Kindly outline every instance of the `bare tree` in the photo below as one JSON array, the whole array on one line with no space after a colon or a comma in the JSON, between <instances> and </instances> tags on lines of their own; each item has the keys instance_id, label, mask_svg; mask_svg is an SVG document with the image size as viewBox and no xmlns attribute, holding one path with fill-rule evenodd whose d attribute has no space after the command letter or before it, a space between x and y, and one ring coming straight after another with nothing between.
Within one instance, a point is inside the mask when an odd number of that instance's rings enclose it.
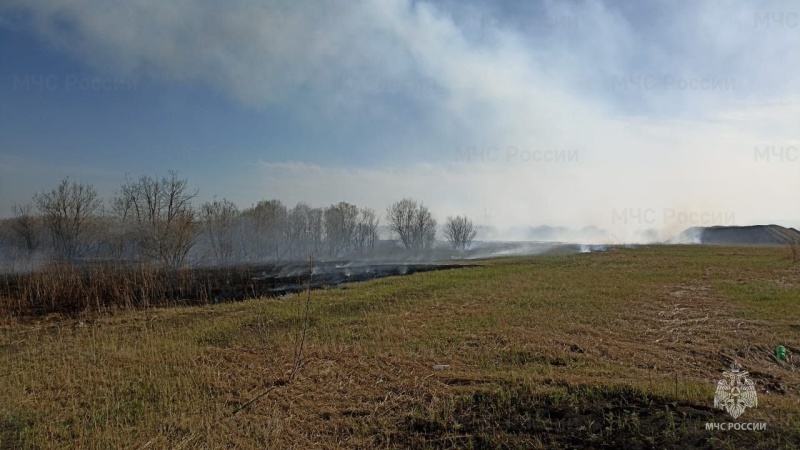
<instances>
[{"instance_id":1,"label":"bare tree","mask_svg":"<svg viewBox=\"0 0 800 450\"><path fill-rule=\"evenodd\" d=\"M138 242L134 234L129 231L130 226L119 216L112 210L96 218L98 232L100 239L100 246L103 256L119 261L122 260L135 260L140 254L140 250Z\"/></svg>"},{"instance_id":2,"label":"bare tree","mask_svg":"<svg viewBox=\"0 0 800 450\"><path fill-rule=\"evenodd\" d=\"M437 222L429 211L427 207L420 205L417 213L416 222L414 230L415 234L415 248L424 249L428 249L432 248L435 242Z\"/></svg>"},{"instance_id":3,"label":"bare tree","mask_svg":"<svg viewBox=\"0 0 800 450\"><path fill-rule=\"evenodd\" d=\"M285 252L285 230L287 225L288 211L285 205L280 200L271 200L267 201L261 201L256 205L246 209L242 214L245 229L243 242L246 246L249 259L258 261L273 258L278 262Z\"/></svg>"},{"instance_id":4,"label":"bare tree","mask_svg":"<svg viewBox=\"0 0 800 450\"><path fill-rule=\"evenodd\" d=\"M446 238L454 249L467 249L472 243L477 233L471 220L464 216L460 216L452 217L447 217L444 229L444 233Z\"/></svg>"},{"instance_id":5,"label":"bare tree","mask_svg":"<svg viewBox=\"0 0 800 450\"><path fill-rule=\"evenodd\" d=\"M368 208L361 208L359 215L358 223L356 228L355 245L357 251L371 251L378 239L378 229L379 221L375 212Z\"/></svg>"},{"instance_id":6,"label":"bare tree","mask_svg":"<svg viewBox=\"0 0 800 450\"><path fill-rule=\"evenodd\" d=\"M67 260L71 260L84 255L90 245L87 236L92 218L100 208L101 202L97 197L96 191L92 185L76 182L69 182L68 178L62 181L59 186L50 192L44 192L34 196L34 203L41 215L45 227L50 231L55 251L57 255Z\"/></svg>"},{"instance_id":7,"label":"bare tree","mask_svg":"<svg viewBox=\"0 0 800 450\"><path fill-rule=\"evenodd\" d=\"M236 245L236 230L238 223L239 211L237 206L233 203L224 198L222 201L205 202L200 208L200 216L203 224L203 228L208 238L216 262L226 264L230 262L233 256Z\"/></svg>"},{"instance_id":8,"label":"bare tree","mask_svg":"<svg viewBox=\"0 0 800 450\"><path fill-rule=\"evenodd\" d=\"M413 247L413 226L417 205L416 201L409 199L403 199L391 205L387 212L387 218L391 230L398 235L402 244L408 249Z\"/></svg>"},{"instance_id":9,"label":"bare tree","mask_svg":"<svg viewBox=\"0 0 800 450\"><path fill-rule=\"evenodd\" d=\"M404 246L408 249L431 249L435 241L436 229L436 221L428 209L414 200L406 198L393 204L387 211L387 218L391 230L397 234Z\"/></svg>"},{"instance_id":10,"label":"bare tree","mask_svg":"<svg viewBox=\"0 0 800 450\"><path fill-rule=\"evenodd\" d=\"M358 225L359 211L356 206L345 202L341 202L325 209L324 218L325 237L329 255L335 258L354 251L356 243L356 234Z\"/></svg>"},{"instance_id":11,"label":"bare tree","mask_svg":"<svg viewBox=\"0 0 800 450\"><path fill-rule=\"evenodd\" d=\"M296 257L303 257L314 258L320 251L322 246L323 236L323 211L319 208L313 208L307 204L303 203L298 203L289 213L287 226L284 231L287 244L286 254Z\"/></svg>"},{"instance_id":12,"label":"bare tree","mask_svg":"<svg viewBox=\"0 0 800 450\"><path fill-rule=\"evenodd\" d=\"M23 205L15 203L12 207L13 217L10 222L10 229L22 240L25 250L29 257L38 249L41 243L41 234L40 229L41 223L40 218L35 215L31 204L25 204Z\"/></svg>"},{"instance_id":13,"label":"bare tree","mask_svg":"<svg viewBox=\"0 0 800 450\"><path fill-rule=\"evenodd\" d=\"M142 176L136 181L128 179L122 186L114 202L114 209L124 223L128 224L144 256L161 261L165 266L174 267L182 265L188 253L195 244L195 211L191 203L198 191L189 189L187 180L178 178L178 173L170 170L169 175L159 179L148 176Z\"/></svg>"}]
</instances>

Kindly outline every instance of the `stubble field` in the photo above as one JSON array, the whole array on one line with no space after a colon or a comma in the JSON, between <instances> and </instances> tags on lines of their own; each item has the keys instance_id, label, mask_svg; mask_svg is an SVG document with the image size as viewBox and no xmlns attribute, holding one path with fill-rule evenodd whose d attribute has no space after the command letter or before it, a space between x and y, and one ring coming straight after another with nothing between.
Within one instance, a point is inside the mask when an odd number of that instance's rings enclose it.
<instances>
[{"instance_id":1,"label":"stubble field","mask_svg":"<svg viewBox=\"0 0 800 450\"><path fill-rule=\"evenodd\" d=\"M781 247L651 246L594 253L483 260L479 266L386 278L311 291L306 336L302 340L307 294L205 306L123 311L110 315L1 319L0 334L0 447L7 448L636 448L793 448L800 444L800 268L787 259L788 251ZM716 384L734 361L749 372L758 392L758 405L735 420L712 405ZM706 422L766 422L765 431L706 431ZM773 356L778 343L788 348L789 358L781 362Z\"/></svg>"}]
</instances>

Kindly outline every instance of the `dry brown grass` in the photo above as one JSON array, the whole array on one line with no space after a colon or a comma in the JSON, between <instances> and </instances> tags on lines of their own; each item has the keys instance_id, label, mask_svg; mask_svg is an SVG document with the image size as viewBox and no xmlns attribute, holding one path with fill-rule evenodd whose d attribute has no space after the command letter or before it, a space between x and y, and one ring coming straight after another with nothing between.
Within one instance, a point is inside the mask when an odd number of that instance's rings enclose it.
<instances>
[{"instance_id":1,"label":"dry brown grass","mask_svg":"<svg viewBox=\"0 0 800 450\"><path fill-rule=\"evenodd\" d=\"M107 261L80 265L58 262L51 262L30 272L8 274L0 276L0 316L22 317L41 316L54 313L77 316L98 313L114 313L123 310L207 304L230 300L256 297L269 290L271 281L254 279L262 270L271 270L273 266L230 266L214 268L192 268L168 269L150 264L116 263Z\"/></svg>"},{"instance_id":2,"label":"dry brown grass","mask_svg":"<svg viewBox=\"0 0 800 450\"><path fill-rule=\"evenodd\" d=\"M79 320L60 317L6 320L0 331L0 388L8 400L0 406L0 438L5 445L38 448L406 448L665 447L789 447L800 439L800 361L779 362L770 355L779 342L794 355L800 354L799 274L786 263L780 248L649 247L592 254L494 260L481 267L384 279L314 292L303 363L291 383L296 328L302 323L305 298L254 300L232 304L125 312ZM704 431L705 421L731 421L725 412L712 409L715 383L734 358L750 371L758 389L759 405L739 420L768 422L767 433ZM449 370L433 370L435 364L449 364Z\"/></svg>"},{"instance_id":3,"label":"dry brown grass","mask_svg":"<svg viewBox=\"0 0 800 450\"><path fill-rule=\"evenodd\" d=\"M174 306L190 304L202 304L210 302L208 283L198 272L190 269L166 270L147 264L115 264L111 263L95 264L80 267L67 263L53 262L28 273L11 274L0 277L0 314L8 316L22 316L41 315L53 313L74 314L101 312L117 309L138 309L156 306Z\"/></svg>"}]
</instances>

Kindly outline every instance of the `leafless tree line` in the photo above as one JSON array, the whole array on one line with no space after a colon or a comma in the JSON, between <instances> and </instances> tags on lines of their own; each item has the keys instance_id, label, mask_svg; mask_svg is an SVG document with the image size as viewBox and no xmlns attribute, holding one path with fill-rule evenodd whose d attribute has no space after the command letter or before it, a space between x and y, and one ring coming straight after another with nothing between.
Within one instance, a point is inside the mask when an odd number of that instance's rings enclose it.
<instances>
[{"instance_id":1,"label":"leafless tree line","mask_svg":"<svg viewBox=\"0 0 800 450\"><path fill-rule=\"evenodd\" d=\"M437 223L427 207L413 199L407 198L393 204L387 211L387 217L390 228L399 238L402 243L407 249L422 250L431 248L435 244ZM445 238L453 249L462 250L468 249L478 233L470 219L465 216L450 217L446 219L443 230Z\"/></svg>"},{"instance_id":2,"label":"leafless tree line","mask_svg":"<svg viewBox=\"0 0 800 450\"><path fill-rule=\"evenodd\" d=\"M36 194L30 203L13 205L13 217L0 221L0 250L13 248L12 257L47 254L60 260L105 259L158 262L166 267L180 267L189 261L223 265L238 263L273 262L309 258L339 258L372 252L379 240L379 218L375 211L344 202L321 208L302 203L290 208L278 200L264 200L243 210L227 199L209 201L194 207L198 192L174 171L162 177L141 176L135 179L127 178L109 201L107 209L91 184L65 179L52 191ZM433 247L436 239L437 222L427 207L413 199L402 199L387 208L388 228L402 246L410 250L425 250ZM467 249L476 235L471 221L464 216L448 217L444 227L444 235L454 249Z\"/></svg>"},{"instance_id":3,"label":"leafless tree line","mask_svg":"<svg viewBox=\"0 0 800 450\"><path fill-rule=\"evenodd\" d=\"M336 258L371 251L378 240L379 219L374 211L343 202L324 208L317 208L301 203L290 209L278 200L263 201L242 211L232 202L225 199L206 202L195 208L193 202L199 193L174 171L163 177L142 176L135 179L126 179L110 201L110 208L106 209L93 186L89 184L65 179L52 191L36 194L30 203L13 205L13 217L0 221L0 248L14 248L13 256L32 256L40 251L64 262L90 258L156 261L167 267L177 267L185 264L188 259L218 264L275 261L312 256Z\"/></svg>"},{"instance_id":4,"label":"leafless tree line","mask_svg":"<svg viewBox=\"0 0 800 450\"><path fill-rule=\"evenodd\" d=\"M304 257L320 257L338 258L349 255L366 253L372 250L377 242L379 221L374 211L343 202L324 208L313 207L302 202L290 209L279 200L262 201L251 207L240 211L228 200L207 203L202 206L202 232L206 237L215 259L223 263L234 261L273 261L278 263L288 259L300 259Z\"/></svg>"}]
</instances>

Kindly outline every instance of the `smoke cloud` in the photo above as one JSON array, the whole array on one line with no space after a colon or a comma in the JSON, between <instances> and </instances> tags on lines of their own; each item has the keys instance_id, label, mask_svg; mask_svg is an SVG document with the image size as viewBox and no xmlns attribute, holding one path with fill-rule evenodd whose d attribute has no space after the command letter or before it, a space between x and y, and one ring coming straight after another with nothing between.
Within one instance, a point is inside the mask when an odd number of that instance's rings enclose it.
<instances>
[{"instance_id":1,"label":"smoke cloud","mask_svg":"<svg viewBox=\"0 0 800 450\"><path fill-rule=\"evenodd\" d=\"M777 149L764 158L763 148L800 146L795 120L799 111L796 34L787 20L800 6L782 2L702 1L690 7L658 1L649 8L598 1L549 2L527 7L466 2L385 0L345 2L235 1L220 3L183 0L108 3L100 0L42 0L33 3L13 0L0 7L0 26L28 30L56 48L103 72L162 82L209 86L249 109L280 108L306 126L294 131L347 129L353 131L318 152L341 155L366 145L375 156L368 162L322 163L312 158L281 160L255 155L242 168L258 164L232 196L221 181L206 180L199 186L204 195L225 195L243 206L265 197L325 204L344 200L382 211L393 201L409 196L423 200L442 221L446 215L467 214L478 224L500 228L545 224L576 228L595 225L621 241L663 240L693 225L742 224L796 217L800 210L793 194L800 186L790 153ZM719 217L734 223L710 223Z\"/></svg>"}]
</instances>

